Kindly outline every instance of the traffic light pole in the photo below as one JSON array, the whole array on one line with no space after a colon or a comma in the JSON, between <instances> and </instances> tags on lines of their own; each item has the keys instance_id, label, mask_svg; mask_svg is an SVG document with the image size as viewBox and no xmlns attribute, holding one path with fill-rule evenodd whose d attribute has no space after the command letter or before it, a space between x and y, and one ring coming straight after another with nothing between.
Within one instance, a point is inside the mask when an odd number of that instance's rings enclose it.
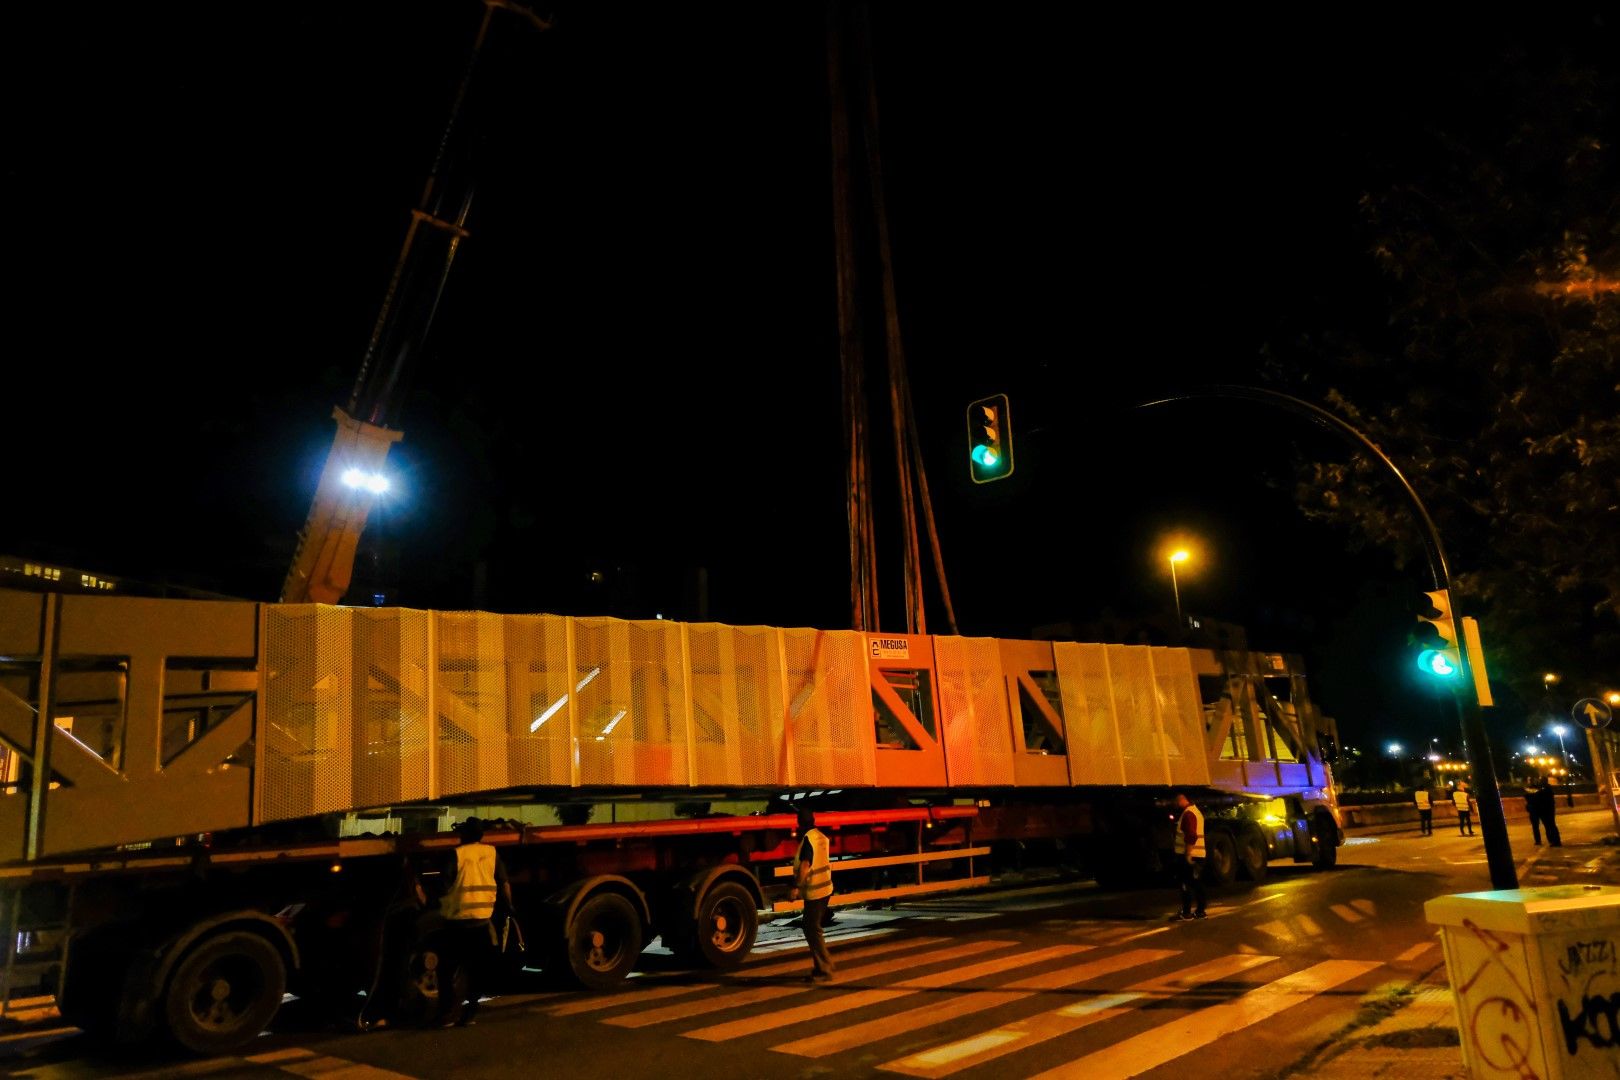
<instances>
[{"instance_id":1,"label":"traffic light pole","mask_svg":"<svg viewBox=\"0 0 1620 1080\"><path fill-rule=\"evenodd\" d=\"M1453 694L1470 766L1478 788L1474 793L1493 890L1507 890L1519 887L1480 704L1473 688L1471 663L1464 635L1458 634L1457 647L1461 670ZM1278 391L1244 386L1219 386L1143 403L1138 408L1207 399L1236 399L1280 408L1344 438L1381 462L1403 491L1422 533L1430 575L1435 588L1451 593L1449 566L1439 532L1420 497L1394 462L1366 434L1323 408Z\"/></svg>"},{"instance_id":2,"label":"traffic light pole","mask_svg":"<svg viewBox=\"0 0 1620 1080\"><path fill-rule=\"evenodd\" d=\"M1602 752L1596 732L1590 728L1584 728L1590 755L1589 760L1595 788L1599 793L1607 791L1607 801L1615 826L1616 834L1620 836L1620 808L1617 804L1616 793L1613 789L1613 771L1610 765L1608 756Z\"/></svg>"}]
</instances>

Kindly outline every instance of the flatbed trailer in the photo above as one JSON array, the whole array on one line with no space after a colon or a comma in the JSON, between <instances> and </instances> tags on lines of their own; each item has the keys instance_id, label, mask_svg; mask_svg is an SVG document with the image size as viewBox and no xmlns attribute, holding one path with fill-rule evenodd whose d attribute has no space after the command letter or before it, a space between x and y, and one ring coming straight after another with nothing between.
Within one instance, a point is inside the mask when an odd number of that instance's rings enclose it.
<instances>
[{"instance_id":1,"label":"flatbed trailer","mask_svg":"<svg viewBox=\"0 0 1620 1080\"><path fill-rule=\"evenodd\" d=\"M832 843L837 903L878 903L990 884L993 865L1008 858L1060 857L1115 885L1158 871L1170 846L1172 791L1192 792L1207 809L1210 878L1260 877L1275 858L1330 865L1341 839L1320 740L1332 724L1311 708L1297 660L1271 654L594 619L0 592L0 916L6 920L0 1007L17 996L52 994L71 1023L129 1041L164 1035L197 1052L235 1048L268 1025L288 989L346 1014L431 1019L456 995L431 894L457 819L483 817L509 871L528 965L562 972L589 988L614 986L654 939L694 966L731 968L748 956L760 918L795 908L787 893L799 801L809 800Z\"/></svg>"}]
</instances>

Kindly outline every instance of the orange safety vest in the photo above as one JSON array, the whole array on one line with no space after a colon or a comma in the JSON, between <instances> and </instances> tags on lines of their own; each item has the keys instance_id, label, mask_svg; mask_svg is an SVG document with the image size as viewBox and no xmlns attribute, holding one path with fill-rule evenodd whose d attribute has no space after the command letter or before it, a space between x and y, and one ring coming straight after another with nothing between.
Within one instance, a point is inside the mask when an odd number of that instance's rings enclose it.
<instances>
[{"instance_id":1,"label":"orange safety vest","mask_svg":"<svg viewBox=\"0 0 1620 1080\"><path fill-rule=\"evenodd\" d=\"M794 871L795 881L805 900L817 900L831 896L833 888L829 854L829 843L827 837L817 829L813 828L805 833L795 858ZM806 845L810 850L808 862L804 858Z\"/></svg>"},{"instance_id":2,"label":"orange safety vest","mask_svg":"<svg viewBox=\"0 0 1620 1080\"><path fill-rule=\"evenodd\" d=\"M490 845L479 842L463 845L455 849L456 861L456 876L441 905L442 915L451 920L486 920L493 917L497 893L496 876L496 850Z\"/></svg>"}]
</instances>

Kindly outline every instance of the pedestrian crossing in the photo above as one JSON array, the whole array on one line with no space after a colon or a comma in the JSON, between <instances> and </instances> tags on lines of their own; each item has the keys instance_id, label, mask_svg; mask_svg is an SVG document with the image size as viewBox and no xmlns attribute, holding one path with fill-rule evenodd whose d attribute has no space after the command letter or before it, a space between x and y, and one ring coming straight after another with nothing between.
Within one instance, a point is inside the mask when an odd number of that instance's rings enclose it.
<instances>
[{"instance_id":1,"label":"pedestrian crossing","mask_svg":"<svg viewBox=\"0 0 1620 1080\"><path fill-rule=\"evenodd\" d=\"M704 1044L747 1044L747 1051L818 1061L831 1068L855 1063L868 1073L944 1078L994 1062L993 1075L1104 1078L1134 1076L1331 992L1383 966L1383 961L1341 959L1285 961L1279 955L1239 946L1215 956L1189 957L1171 936L1140 939L1142 930L1119 935L1097 928L1108 940L1029 943L1008 935L962 938L899 935L874 942L852 941L831 950L839 973L835 983L809 983L807 955L775 953L723 975L646 977L621 992L536 1003L536 1011L622 1029L642 1029ZM1047 1045L1061 1055L1062 1040L1108 1023L1123 1024L1119 1036L1076 1042L1064 1066L1046 1071L1055 1054L1025 1053ZM1368 919L1375 913L1357 905L1348 909Z\"/></svg>"}]
</instances>

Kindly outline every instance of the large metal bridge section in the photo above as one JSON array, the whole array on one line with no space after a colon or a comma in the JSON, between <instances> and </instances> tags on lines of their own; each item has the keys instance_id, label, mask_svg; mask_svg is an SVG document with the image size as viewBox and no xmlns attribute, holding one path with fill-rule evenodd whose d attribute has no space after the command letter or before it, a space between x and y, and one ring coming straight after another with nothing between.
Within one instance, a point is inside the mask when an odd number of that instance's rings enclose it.
<instances>
[{"instance_id":1,"label":"large metal bridge section","mask_svg":"<svg viewBox=\"0 0 1620 1080\"><path fill-rule=\"evenodd\" d=\"M1281 657L1166 648L567 617L0 592L0 861L84 851L350 811L528 789L538 800L872 788L973 795L998 789L1210 784L1251 791L1306 789L1326 782L1317 761L1314 718L1298 671Z\"/></svg>"}]
</instances>

